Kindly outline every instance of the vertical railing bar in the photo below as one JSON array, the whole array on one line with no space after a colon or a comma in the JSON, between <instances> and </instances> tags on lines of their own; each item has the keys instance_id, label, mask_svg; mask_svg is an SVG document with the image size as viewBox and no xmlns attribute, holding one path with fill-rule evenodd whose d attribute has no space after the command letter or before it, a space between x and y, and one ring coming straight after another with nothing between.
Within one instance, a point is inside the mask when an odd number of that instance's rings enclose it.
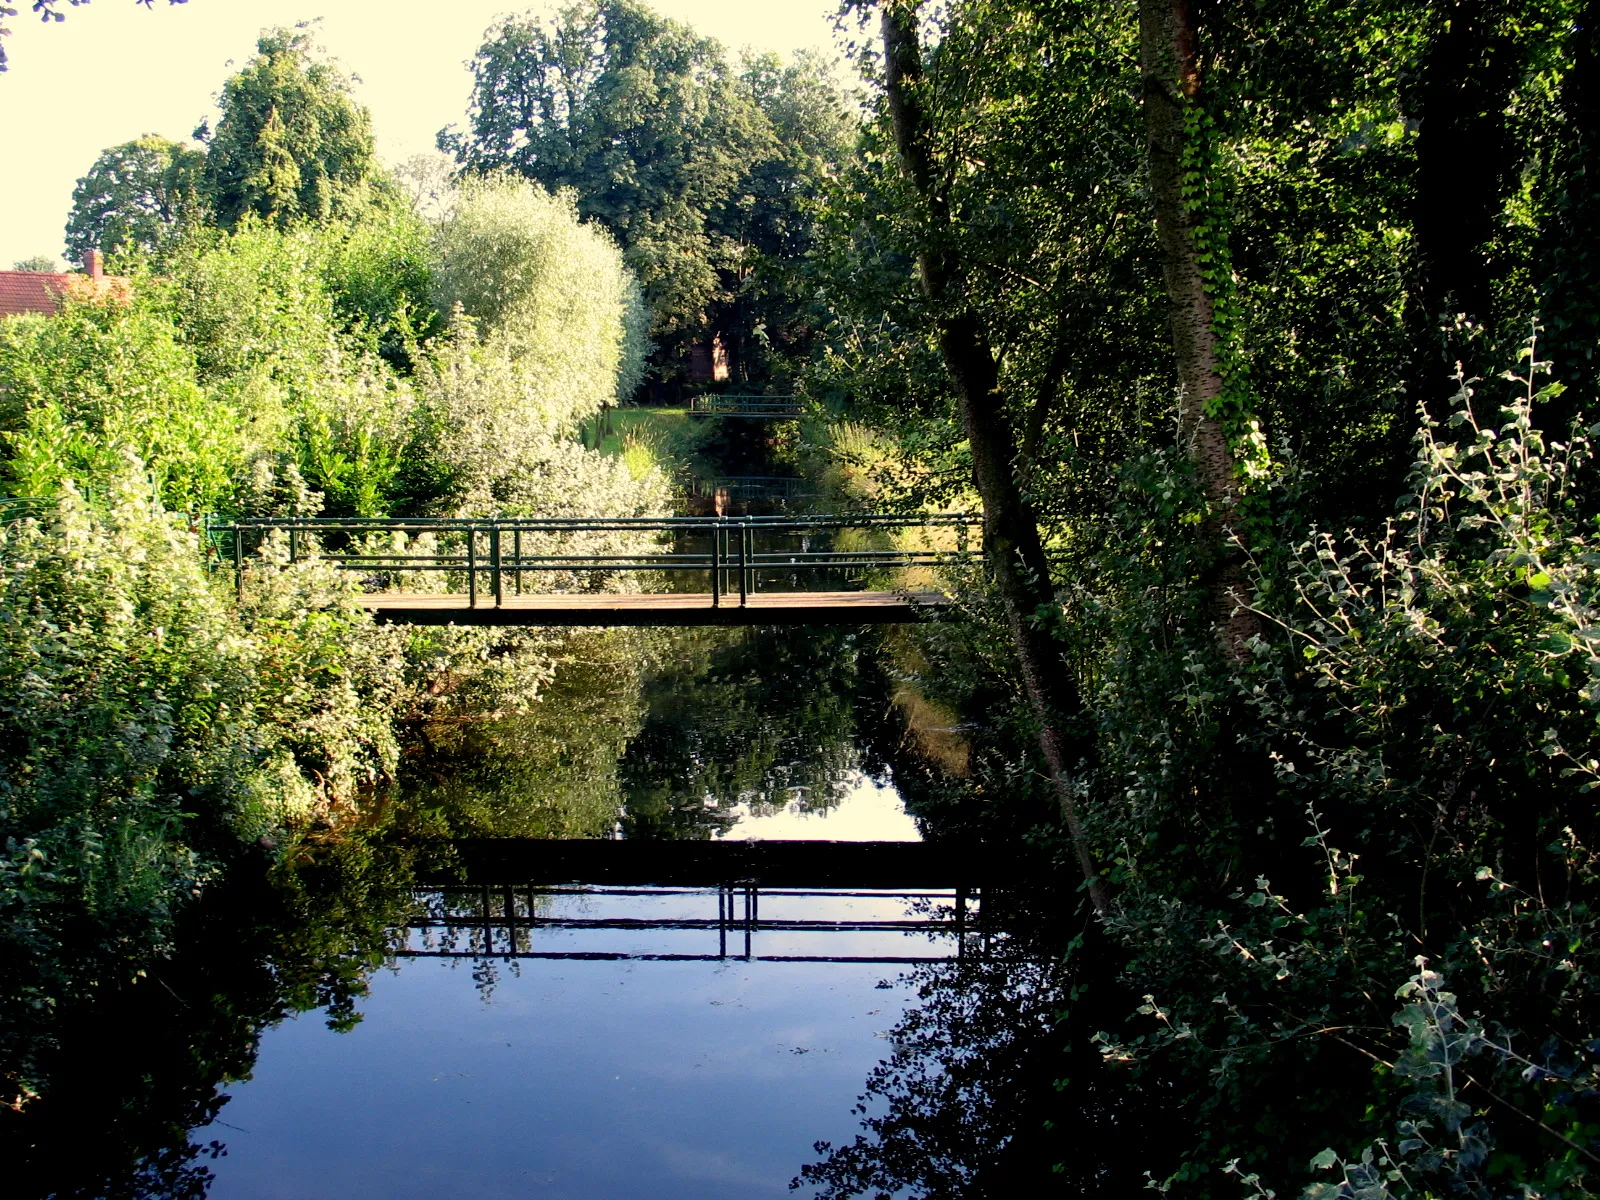
<instances>
[{"instance_id":1,"label":"vertical railing bar","mask_svg":"<svg viewBox=\"0 0 1600 1200\"><path fill-rule=\"evenodd\" d=\"M469 608L476 608L476 565L475 542L476 528L470 523L467 528L467 561Z\"/></svg>"},{"instance_id":2,"label":"vertical railing bar","mask_svg":"<svg viewBox=\"0 0 1600 1200\"><path fill-rule=\"evenodd\" d=\"M484 954L486 958L491 956L493 952L492 926L491 922L490 889L486 883L482 888L481 898L483 919L484 945Z\"/></svg>"},{"instance_id":3,"label":"vertical railing bar","mask_svg":"<svg viewBox=\"0 0 1600 1200\"><path fill-rule=\"evenodd\" d=\"M955 919L958 941L958 958L965 958L965 923L967 900L967 888L963 886L958 886L956 894Z\"/></svg>"},{"instance_id":4,"label":"vertical railing bar","mask_svg":"<svg viewBox=\"0 0 1600 1200\"><path fill-rule=\"evenodd\" d=\"M719 608L721 604L722 580L721 576L722 570L722 537L720 524L712 529L712 568L711 572L712 594L712 608Z\"/></svg>"},{"instance_id":5,"label":"vertical railing bar","mask_svg":"<svg viewBox=\"0 0 1600 1200\"><path fill-rule=\"evenodd\" d=\"M747 547L749 539L749 528L747 524L740 524L739 531L738 566L740 583L739 587L741 608L746 607L748 602Z\"/></svg>"},{"instance_id":6,"label":"vertical railing bar","mask_svg":"<svg viewBox=\"0 0 1600 1200\"><path fill-rule=\"evenodd\" d=\"M233 553L236 587L236 600L242 604L243 592L243 558L242 543L243 531L236 523L233 527Z\"/></svg>"},{"instance_id":7,"label":"vertical railing bar","mask_svg":"<svg viewBox=\"0 0 1600 1200\"><path fill-rule=\"evenodd\" d=\"M298 527L291 524L289 532L290 560L291 564L297 563L298 559Z\"/></svg>"},{"instance_id":8,"label":"vertical railing bar","mask_svg":"<svg viewBox=\"0 0 1600 1200\"><path fill-rule=\"evenodd\" d=\"M515 594L519 596L523 594L523 572L521 568L522 554L522 529L518 526L514 531Z\"/></svg>"},{"instance_id":9,"label":"vertical railing bar","mask_svg":"<svg viewBox=\"0 0 1600 1200\"><path fill-rule=\"evenodd\" d=\"M502 588L502 570L499 521L495 521L490 528L490 548L491 552L494 607L500 607L503 599Z\"/></svg>"}]
</instances>

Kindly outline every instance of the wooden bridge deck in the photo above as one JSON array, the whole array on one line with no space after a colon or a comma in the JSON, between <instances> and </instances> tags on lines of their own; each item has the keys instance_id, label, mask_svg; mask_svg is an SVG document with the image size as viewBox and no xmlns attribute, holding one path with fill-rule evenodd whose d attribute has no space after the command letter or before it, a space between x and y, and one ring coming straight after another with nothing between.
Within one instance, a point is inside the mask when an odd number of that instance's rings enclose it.
<instances>
[{"instance_id":1,"label":"wooden bridge deck","mask_svg":"<svg viewBox=\"0 0 1600 1200\"><path fill-rule=\"evenodd\" d=\"M948 603L938 592L819 592L751 593L742 606L737 595L724 595L715 607L710 594L547 594L504 597L497 607L491 595L480 593L474 607L466 594L378 594L361 597L361 602L380 623L484 625L489 626L661 626L883 624L914 622Z\"/></svg>"}]
</instances>

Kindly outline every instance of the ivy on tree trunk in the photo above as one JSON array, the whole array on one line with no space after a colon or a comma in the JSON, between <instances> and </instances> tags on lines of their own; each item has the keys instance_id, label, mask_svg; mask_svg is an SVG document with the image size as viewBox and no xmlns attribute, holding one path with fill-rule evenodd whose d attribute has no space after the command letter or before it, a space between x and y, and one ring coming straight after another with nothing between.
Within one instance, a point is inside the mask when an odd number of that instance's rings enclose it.
<instances>
[{"instance_id":1,"label":"ivy on tree trunk","mask_svg":"<svg viewBox=\"0 0 1600 1200\"><path fill-rule=\"evenodd\" d=\"M1229 350L1219 332L1228 326L1228 311L1217 303L1217 291L1229 285L1219 213L1208 208L1204 200L1212 191L1201 145L1207 130L1198 105L1202 83L1194 23L1188 0L1139 0L1140 50L1149 177L1178 377L1180 443L1188 448L1211 513L1204 529L1220 545L1209 586L1214 617L1224 649L1237 660L1248 657L1248 640L1259 631L1259 619L1245 604L1243 544L1245 539L1241 460L1264 455L1242 382L1242 363L1230 364L1240 376L1230 389L1223 369ZM1202 262L1201 237L1211 235L1210 269Z\"/></svg>"}]
</instances>

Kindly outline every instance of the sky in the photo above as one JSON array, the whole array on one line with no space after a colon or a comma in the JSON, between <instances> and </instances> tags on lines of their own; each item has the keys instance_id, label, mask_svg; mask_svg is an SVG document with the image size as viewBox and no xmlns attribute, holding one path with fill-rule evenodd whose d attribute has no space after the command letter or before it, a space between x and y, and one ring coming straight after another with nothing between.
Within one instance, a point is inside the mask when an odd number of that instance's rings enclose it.
<instances>
[{"instance_id":1,"label":"sky","mask_svg":"<svg viewBox=\"0 0 1600 1200\"><path fill-rule=\"evenodd\" d=\"M471 86L467 63L494 17L530 6L504 0L195 0L175 7L159 2L147 9L129 0L96 0L90 7L62 8L66 21L44 25L31 17L24 0L6 43L12 66L0 79L0 270L33 255L59 255L73 186L102 149L150 133L186 139L202 118L213 117L216 97L226 77L249 57L260 29L322 17L317 40L359 78L357 97L372 110L380 157L392 163L433 147L438 129L463 120ZM654 9L716 37L729 47L786 53L804 46L833 51L833 0L652 0Z\"/></svg>"}]
</instances>

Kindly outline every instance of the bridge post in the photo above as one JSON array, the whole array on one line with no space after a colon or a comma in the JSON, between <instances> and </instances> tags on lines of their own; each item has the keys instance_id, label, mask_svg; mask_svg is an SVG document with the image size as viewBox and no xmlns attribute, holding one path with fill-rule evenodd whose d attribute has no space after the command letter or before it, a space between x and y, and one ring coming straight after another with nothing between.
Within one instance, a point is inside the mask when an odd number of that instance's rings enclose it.
<instances>
[{"instance_id":1,"label":"bridge post","mask_svg":"<svg viewBox=\"0 0 1600 1200\"><path fill-rule=\"evenodd\" d=\"M490 550L494 603L494 607L500 607L503 599L502 582L502 562L499 524L497 520L490 527Z\"/></svg>"},{"instance_id":2,"label":"bridge post","mask_svg":"<svg viewBox=\"0 0 1600 1200\"><path fill-rule=\"evenodd\" d=\"M957 958L966 958L966 919L968 895L968 888L961 884L956 891L954 919L957 933Z\"/></svg>"},{"instance_id":3,"label":"bridge post","mask_svg":"<svg viewBox=\"0 0 1600 1200\"><path fill-rule=\"evenodd\" d=\"M521 543L523 530L519 527L514 530L514 544L513 548L515 569L515 592L519 597L523 592L523 572L521 568L522 550Z\"/></svg>"},{"instance_id":4,"label":"bridge post","mask_svg":"<svg viewBox=\"0 0 1600 1200\"><path fill-rule=\"evenodd\" d=\"M243 593L243 564L242 541L242 529L236 522L233 527L233 555L236 590L236 600L242 603Z\"/></svg>"},{"instance_id":5,"label":"bridge post","mask_svg":"<svg viewBox=\"0 0 1600 1200\"><path fill-rule=\"evenodd\" d=\"M467 529L467 564L469 608L476 608L476 527L469 522Z\"/></svg>"},{"instance_id":6,"label":"bridge post","mask_svg":"<svg viewBox=\"0 0 1600 1200\"><path fill-rule=\"evenodd\" d=\"M290 561L292 565L298 561L298 526L291 525L289 531Z\"/></svg>"},{"instance_id":7,"label":"bridge post","mask_svg":"<svg viewBox=\"0 0 1600 1200\"><path fill-rule=\"evenodd\" d=\"M712 539L711 570L712 608L721 608L722 574L722 531L720 522L713 526L711 533Z\"/></svg>"},{"instance_id":8,"label":"bridge post","mask_svg":"<svg viewBox=\"0 0 1600 1200\"><path fill-rule=\"evenodd\" d=\"M750 529L748 524L741 523L739 527L739 540L738 559L740 603L740 608L748 605L748 580L747 556L750 539Z\"/></svg>"}]
</instances>

